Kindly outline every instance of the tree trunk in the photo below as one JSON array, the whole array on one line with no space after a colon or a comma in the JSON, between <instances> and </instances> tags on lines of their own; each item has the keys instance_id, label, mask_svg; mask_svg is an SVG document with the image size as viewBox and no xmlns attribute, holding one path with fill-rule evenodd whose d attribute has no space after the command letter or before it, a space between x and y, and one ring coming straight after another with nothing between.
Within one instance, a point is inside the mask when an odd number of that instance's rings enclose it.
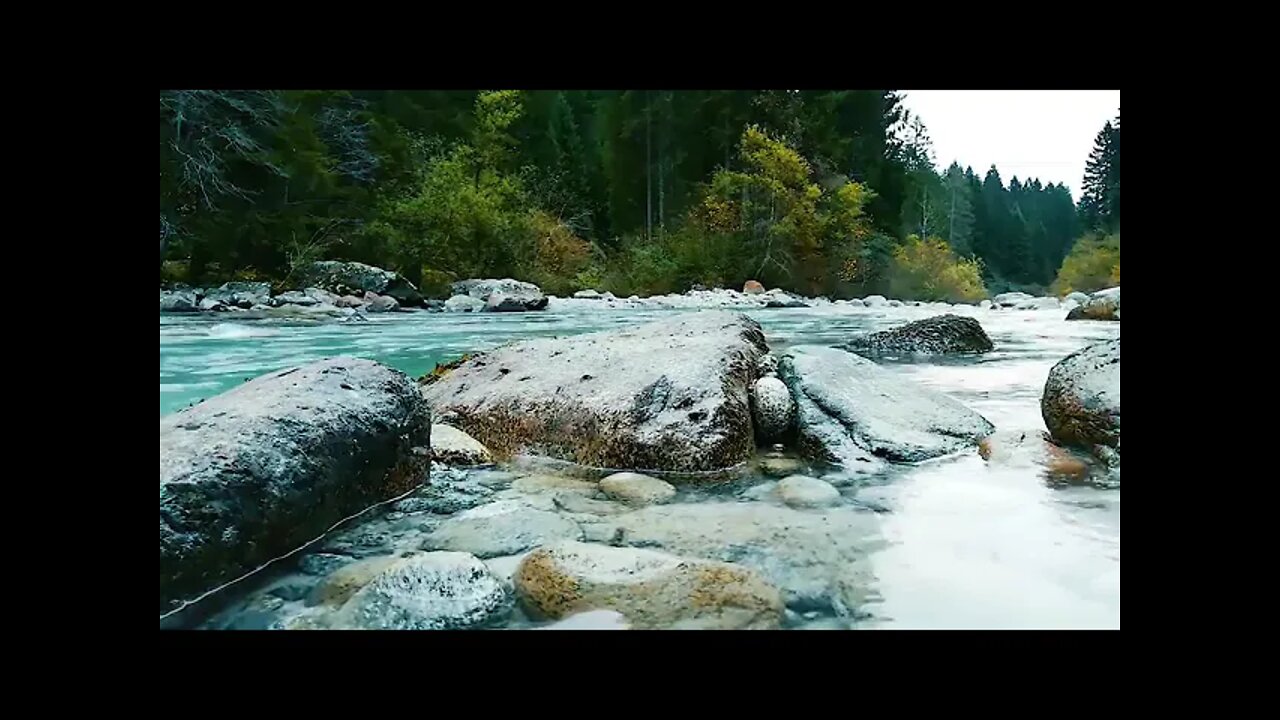
<instances>
[{"instance_id":1,"label":"tree trunk","mask_svg":"<svg viewBox=\"0 0 1280 720\"><path fill-rule=\"evenodd\" d=\"M652 183L651 120L651 110L650 93L646 90L646 105L645 109L646 129L646 240L652 240Z\"/></svg>"}]
</instances>

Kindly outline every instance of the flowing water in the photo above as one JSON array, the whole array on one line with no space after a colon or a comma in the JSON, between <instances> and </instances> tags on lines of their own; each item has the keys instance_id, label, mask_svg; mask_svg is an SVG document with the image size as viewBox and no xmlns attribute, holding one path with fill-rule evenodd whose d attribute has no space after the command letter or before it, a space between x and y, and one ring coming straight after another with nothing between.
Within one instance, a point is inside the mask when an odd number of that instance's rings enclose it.
<instances>
[{"instance_id":1,"label":"flowing water","mask_svg":"<svg viewBox=\"0 0 1280 720\"><path fill-rule=\"evenodd\" d=\"M973 451L898 469L890 476L843 493L862 508L875 508L881 535L869 550L875 593L856 628L1118 628L1120 624L1120 494L1118 483L1062 484L1047 481L1041 467L1031 462L987 463ZM336 355L351 355L380 361L416 377L462 354L534 336L568 335L658 320L683 311L648 309L607 310L581 304L552 306L545 312L500 314L439 314L420 312L369 316L369 322L236 321L233 316L160 316L160 411L162 416L270 371ZM1052 364L1085 345L1119 336L1119 323L1065 322L1065 310L997 311L965 307L946 310L978 317L997 348L982 357L933 361L879 359L889 369L956 398L988 418L1002 434L1033 436L1044 431L1038 401ZM931 307L863 308L837 304L810 308L757 310L746 313L760 322L774 351L796 344L835 344L856 333L889 327L943 312ZM810 614L794 627L844 626Z\"/></svg>"}]
</instances>

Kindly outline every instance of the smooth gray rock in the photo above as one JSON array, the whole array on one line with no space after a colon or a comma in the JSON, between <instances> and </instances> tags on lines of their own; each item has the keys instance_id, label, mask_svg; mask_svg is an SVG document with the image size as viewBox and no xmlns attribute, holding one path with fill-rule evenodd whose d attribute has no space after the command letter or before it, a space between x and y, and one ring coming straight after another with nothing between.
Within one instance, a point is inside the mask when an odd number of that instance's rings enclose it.
<instances>
[{"instance_id":1,"label":"smooth gray rock","mask_svg":"<svg viewBox=\"0 0 1280 720\"><path fill-rule=\"evenodd\" d=\"M313 263L303 275L304 282L315 287L340 295L362 296L366 292L389 296L407 306L416 306L422 303L422 297L415 285L395 272L357 262L331 261L319 261Z\"/></svg>"},{"instance_id":2,"label":"smooth gray rock","mask_svg":"<svg viewBox=\"0 0 1280 720\"><path fill-rule=\"evenodd\" d=\"M160 605L162 613L176 600L192 597L317 537L333 523L376 502L398 495L426 480L429 469L430 413L414 382L400 372L368 360L335 358L265 375L201 403L160 419Z\"/></svg>"},{"instance_id":3,"label":"smooth gray rock","mask_svg":"<svg viewBox=\"0 0 1280 720\"><path fill-rule=\"evenodd\" d=\"M1064 303L1068 301L1074 302L1078 305L1081 305L1085 303L1089 300L1089 296L1087 294L1077 291L1068 294L1064 299Z\"/></svg>"},{"instance_id":4,"label":"smooth gray rock","mask_svg":"<svg viewBox=\"0 0 1280 720\"><path fill-rule=\"evenodd\" d=\"M459 552L432 552L419 554L397 561L362 587L339 611L334 626L340 628L384 630L454 630L485 626L499 620L511 610L514 599L504 584L475 556Z\"/></svg>"},{"instance_id":5,"label":"smooth gray rock","mask_svg":"<svg viewBox=\"0 0 1280 720\"><path fill-rule=\"evenodd\" d=\"M598 291L591 289L584 289L574 293L572 297L576 299L601 299L602 297Z\"/></svg>"},{"instance_id":6,"label":"smooth gray rock","mask_svg":"<svg viewBox=\"0 0 1280 720\"><path fill-rule=\"evenodd\" d=\"M318 299L302 291L293 290L285 292L272 298L272 306L288 305L311 306L317 305L322 302Z\"/></svg>"},{"instance_id":7,"label":"smooth gray rock","mask_svg":"<svg viewBox=\"0 0 1280 720\"><path fill-rule=\"evenodd\" d=\"M839 491L829 483L815 478L799 475L792 475L778 482L776 489L779 498L789 506L800 508L819 507L837 504L841 497Z\"/></svg>"},{"instance_id":8,"label":"smooth gray rock","mask_svg":"<svg viewBox=\"0 0 1280 720\"><path fill-rule=\"evenodd\" d=\"M870 295L862 299L864 305L868 307L878 307L887 305L889 301L883 295Z\"/></svg>"},{"instance_id":9,"label":"smooth gray rock","mask_svg":"<svg viewBox=\"0 0 1280 720\"><path fill-rule=\"evenodd\" d=\"M814 457L846 464L875 461L871 456L895 461L915 462L947 454L974 444L994 430L990 422L954 399L901 378L857 355L838 349L815 346L797 346L783 356L779 374L788 385L797 403L797 427L802 451Z\"/></svg>"},{"instance_id":10,"label":"smooth gray rock","mask_svg":"<svg viewBox=\"0 0 1280 720\"><path fill-rule=\"evenodd\" d=\"M448 312L478 312L484 309L485 302L473 297L466 295L455 295L447 300L444 305L444 310Z\"/></svg>"},{"instance_id":11,"label":"smooth gray rock","mask_svg":"<svg viewBox=\"0 0 1280 720\"><path fill-rule=\"evenodd\" d=\"M441 523L424 541L424 550L451 550L471 553L481 558L490 558L516 554L537 546L563 539L582 540L582 530L576 523L550 511L536 509L516 500L504 500L471 509L449 518Z\"/></svg>"},{"instance_id":12,"label":"smooth gray rock","mask_svg":"<svg viewBox=\"0 0 1280 720\"><path fill-rule=\"evenodd\" d=\"M844 507L799 510L765 502L705 502L694 504L654 505L605 520L593 529L619 546L651 548L686 557L698 557L737 564L758 570L769 582L783 591L786 605L804 610L823 609L847 616L873 593L874 575L868 557L883 546L878 519L874 515Z\"/></svg>"},{"instance_id":13,"label":"smooth gray rock","mask_svg":"<svg viewBox=\"0 0 1280 720\"><path fill-rule=\"evenodd\" d=\"M522 452L571 461L590 466L650 470L698 471L723 469L749 458L755 445L748 392L756 377L756 361L768 350L759 325L741 313L697 312L631 328L559 338L540 338L508 345L470 359L423 388L423 394L438 413L451 413L454 425L476 438L500 459Z\"/></svg>"},{"instance_id":14,"label":"smooth gray rock","mask_svg":"<svg viewBox=\"0 0 1280 720\"><path fill-rule=\"evenodd\" d=\"M846 349L863 354L898 353L923 354L978 353L989 352L995 347L977 320L951 313L913 322L888 330L876 332L853 338L845 345Z\"/></svg>"},{"instance_id":15,"label":"smooth gray rock","mask_svg":"<svg viewBox=\"0 0 1280 720\"><path fill-rule=\"evenodd\" d=\"M602 479L599 484L599 489L609 498L635 505L660 504L670 501L676 494L674 486L662 480L638 473L624 472L613 474Z\"/></svg>"},{"instance_id":16,"label":"smooth gray rock","mask_svg":"<svg viewBox=\"0 0 1280 720\"><path fill-rule=\"evenodd\" d=\"M448 465L461 466L482 465L492 463L492 457L487 448L469 435L453 426L442 423L438 423L433 426L431 442L434 460Z\"/></svg>"},{"instance_id":17,"label":"smooth gray rock","mask_svg":"<svg viewBox=\"0 0 1280 720\"><path fill-rule=\"evenodd\" d=\"M1092 449L1098 446L1112 449L1118 457L1120 446L1120 338L1088 346L1070 355L1055 365L1050 371L1041 401L1042 416L1053 438L1059 443Z\"/></svg>"}]
</instances>

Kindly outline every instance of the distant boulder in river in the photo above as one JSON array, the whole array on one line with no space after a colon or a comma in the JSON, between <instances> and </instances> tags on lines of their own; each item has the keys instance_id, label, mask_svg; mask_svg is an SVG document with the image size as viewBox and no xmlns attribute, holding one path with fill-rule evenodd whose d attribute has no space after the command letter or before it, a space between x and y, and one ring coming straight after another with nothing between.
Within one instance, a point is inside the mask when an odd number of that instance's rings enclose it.
<instances>
[{"instance_id":1,"label":"distant boulder in river","mask_svg":"<svg viewBox=\"0 0 1280 720\"><path fill-rule=\"evenodd\" d=\"M871 333L854 338L844 345L846 349L863 354L896 353L931 354L974 353L989 352L995 347L977 320L970 317L951 314L946 314L908 323L892 329Z\"/></svg>"},{"instance_id":2,"label":"distant boulder in river","mask_svg":"<svg viewBox=\"0 0 1280 720\"><path fill-rule=\"evenodd\" d=\"M453 283L451 289L454 296L468 296L485 303L485 310L501 312L542 310L546 308L548 300L539 287L531 283L508 279L470 279ZM498 299L490 302L494 295L499 295Z\"/></svg>"},{"instance_id":3,"label":"distant boulder in river","mask_svg":"<svg viewBox=\"0 0 1280 720\"><path fill-rule=\"evenodd\" d=\"M422 296L415 285L395 272L357 262L333 261L319 261L313 263L303 275L303 282L339 295L364 296L366 292L393 297L400 305L415 307L422 303Z\"/></svg>"},{"instance_id":4,"label":"distant boulder in river","mask_svg":"<svg viewBox=\"0 0 1280 720\"><path fill-rule=\"evenodd\" d=\"M1096 292L1081 304L1071 309L1066 318L1068 320L1093 320L1120 321L1120 286Z\"/></svg>"}]
</instances>

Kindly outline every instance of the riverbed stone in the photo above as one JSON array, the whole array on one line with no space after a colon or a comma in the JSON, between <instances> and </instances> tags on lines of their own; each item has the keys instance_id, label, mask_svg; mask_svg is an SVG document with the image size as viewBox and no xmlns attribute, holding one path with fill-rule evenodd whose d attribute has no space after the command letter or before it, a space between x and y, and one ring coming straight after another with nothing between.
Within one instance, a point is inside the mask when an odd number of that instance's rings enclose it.
<instances>
[{"instance_id":1,"label":"riverbed stone","mask_svg":"<svg viewBox=\"0 0 1280 720\"><path fill-rule=\"evenodd\" d=\"M438 423L432 427L431 446L434 460L448 465L465 466L484 465L492 462L492 456L485 446L464 432L448 424Z\"/></svg>"},{"instance_id":2,"label":"riverbed stone","mask_svg":"<svg viewBox=\"0 0 1280 720\"><path fill-rule=\"evenodd\" d=\"M684 558L652 550L570 542L562 542L533 551L522 562L514 577L516 591L523 605L540 618L560 619L588 610L610 609L622 613L635 627L650 629L765 629L778 627L784 606L779 591L754 571L727 563L695 558Z\"/></svg>"},{"instance_id":3,"label":"riverbed stone","mask_svg":"<svg viewBox=\"0 0 1280 720\"><path fill-rule=\"evenodd\" d=\"M834 486L822 480L802 475L793 475L780 480L776 489L779 498L789 506L798 508L821 507L837 504L840 500L840 493Z\"/></svg>"},{"instance_id":4,"label":"riverbed stone","mask_svg":"<svg viewBox=\"0 0 1280 720\"><path fill-rule=\"evenodd\" d=\"M752 396L752 406L757 442L768 443L781 438L790 428L794 414L795 404L787 387L781 380L773 376L766 376L758 379L754 386Z\"/></svg>"},{"instance_id":5,"label":"riverbed stone","mask_svg":"<svg viewBox=\"0 0 1280 720\"><path fill-rule=\"evenodd\" d=\"M338 613L334 626L340 628L386 630L456 630L490 625L510 612L514 600L506 586L475 556L461 552L428 552L397 560L372 579L351 597Z\"/></svg>"},{"instance_id":6,"label":"riverbed stone","mask_svg":"<svg viewBox=\"0 0 1280 720\"><path fill-rule=\"evenodd\" d=\"M516 500L503 500L462 512L445 520L424 539L424 549L469 552L483 559L516 554L534 547L563 539L582 539L582 530L578 524L551 511L536 509Z\"/></svg>"},{"instance_id":7,"label":"riverbed stone","mask_svg":"<svg viewBox=\"0 0 1280 720\"><path fill-rule=\"evenodd\" d=\"M634 505L658 504L668 502L676 495L676 489L668 482L642 474L630 472L622 472L613 474L602 479L599 484L600 490L609 498Z\"/></svg>"}]
</instances>

